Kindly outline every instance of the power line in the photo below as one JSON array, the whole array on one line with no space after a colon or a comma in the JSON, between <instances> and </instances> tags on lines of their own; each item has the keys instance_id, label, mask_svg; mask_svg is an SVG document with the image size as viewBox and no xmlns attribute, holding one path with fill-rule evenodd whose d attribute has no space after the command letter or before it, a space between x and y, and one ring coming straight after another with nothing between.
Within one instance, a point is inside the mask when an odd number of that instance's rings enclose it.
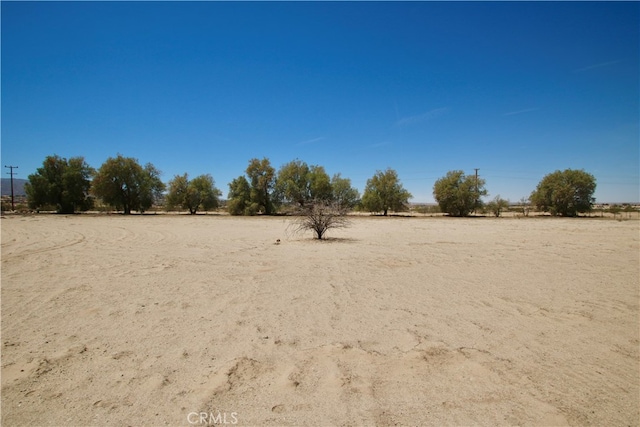
<instances>
[{"instance_id":1,"label":"power line","mask_svg":"<svg viewBox=\"0 0 640 427\"><path fill-rule=\"evenodd\" d=\"M476 198L474 208L474 213L475 215L476 211L478 205L479 191L478 178L478 174L479 168L475 168L475 192Z\"/></svg>"},{"instance_id":2,"label":"power line","mask_svg":"<svg viewBox=\"0 0 640 427\"><path fill-rule=\"evenodd\" d=\"M11 199L12 211L15 210L14 205L14 194L13 177L16 173L13 172L13 169L17 169L19 167L17 166L6 166L5 164L5 168L9 168L10 170L11 171L6 174L9 174L11 178Z\"/></svg>"}]
</instances>

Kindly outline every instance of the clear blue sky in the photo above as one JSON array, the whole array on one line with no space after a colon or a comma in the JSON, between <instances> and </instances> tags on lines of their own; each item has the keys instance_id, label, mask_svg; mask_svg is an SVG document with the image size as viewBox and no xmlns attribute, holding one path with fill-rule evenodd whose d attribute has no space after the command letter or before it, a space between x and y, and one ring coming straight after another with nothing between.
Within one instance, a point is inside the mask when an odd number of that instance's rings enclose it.
<instances>
[{"instance_id":1,"label":"clear blue sky","mask_svg":"<svg viewBox=\"0 0 640 427\"><path fill-rule=\"evenodd\" d=\"M598 202L639 201L639 113L640 3L504 2L329 2L230 2L1 2L2 165L18 165L18 178L28 178L48 155L82 156L96 169L109 157L119 153L159 167L166 183L176 174L211 174L226 198L229 181L243 173L251 157L268 157L275 168L295 159L324 166L330 175L340 172L362 192L367 181L378 169L395 168L405 188L414 195L413 202L433 202L433 182L455 168L472 175L477 167L491 197L499 194L514 201L529 195L543 176L558 169L583 169L595 175L598 185L595 196Z\"/></svg>"}]
</instances>

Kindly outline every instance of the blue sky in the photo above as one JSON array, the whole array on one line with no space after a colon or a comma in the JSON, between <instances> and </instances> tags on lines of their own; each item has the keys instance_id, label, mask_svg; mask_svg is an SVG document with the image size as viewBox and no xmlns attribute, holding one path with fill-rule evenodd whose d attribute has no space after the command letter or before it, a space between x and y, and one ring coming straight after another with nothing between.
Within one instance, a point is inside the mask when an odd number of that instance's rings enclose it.
<instances>
[{"instance_id":1,"label":"blue sky","mask_svg":"<svg viewBox=\"0 0 640 427\"><path fill-rule=\"evenodd\" d=\"M499 194L514 201L529 195L543 176L561 168L585 169L597 178L597 202L640 201L639 106L640 2L402 2L258 2L1 2L2 164L19 165L17 178L25 178L36 170L47 155L82 156L96 169L109 157L119 153L159 167L166 182L177 174L211 174L226 197L230 180L242 174L251 158L269 157L274 168L294 159L324 166L328 174L340 173L362 192L367 180L378 170L394 168L415 202L433 202L433 183L449 170L460 169L471 175L477 167L491 198Z\"/></svg>"}]
</instances>

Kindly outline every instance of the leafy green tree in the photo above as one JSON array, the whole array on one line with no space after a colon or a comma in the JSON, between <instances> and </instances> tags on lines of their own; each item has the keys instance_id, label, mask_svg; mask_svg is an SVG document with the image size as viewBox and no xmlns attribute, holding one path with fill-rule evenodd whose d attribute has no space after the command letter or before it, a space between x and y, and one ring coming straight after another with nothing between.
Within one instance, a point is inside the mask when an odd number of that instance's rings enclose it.
<instances>
[{"instance_id":1,"label":"leafy green tree","mask_svg":"<svg viewBox=\"0 0 640 427\"><path fill-rule=\"evenodd\" d=\"M149 163L143 167L133 158L126 158L118 154L117 158L108 158L99 169L93 181L92 190L95 196L101 198L103 202L119 210L123 210L125 214L130 214L134 210L143 212L151 207L160 196L165 187L160 178L160 171Z\"/></svg>"},{"instance_id":2,"label":"leafy green tree","mask_svg":"<svg viewBox=\"0 0 640 427\"><path fill-rule=\"evenodd\" d=\"M144 166L140 188L140 203L138 208L135 209L142 213L149 209L157 200L161 200L163 196L163 192L166 188L165 184L160 180L161 173L152 163L148 163Z\"/></svg>"},{"instance_id":3,"label":"leafy green tree","mask_svg":"<svg viewBox=\"0 0 640 427\"><path fill-rule=\"evenodd\" d=\"M408 191L404 189L395 170L388 168L385 172L377 171L375 175L367 181L362 200L363 207L370 212L382 212L386 216L389 210L397 212L407 210L408 201L412 196Z\"/></svg>"},{"instance_id":4,"label":"leafy green tree","mask_svg":"<svg viewBox=\"0 0 640 427\"><path fill-rule=\"evenodd\" d=\"M310 184L309 179L310 169L306 163L296 159L282 166L278 172L276 182L276 191L280 199L286 203L296 203L302 207L310 198Z\"/></svg>"},{"instance_id":5,"label":"leafy green tree","mask_svg":"<svg viewBox=\"0 0 640 427\"><path fill-rule=\"evenodd\" d=\"M538 210L549 212L555 216L564 216L573 217L580 213L591 211L593 201L593 197L596 187L596 181L594 176L582 170L577 170L567 169L563 171L556 171L545 176L538 185L535 191L533 191L530 197L532 204L536 206Z\"/></svg>"},{"instance_id":6,"label":"leafy green tree","mask_svg":"<svg viewBox=\"0 0 640 427\"><path fill-rule=\"evenodd\" d=\"M324 167L316 165L311 165L308 176L309 184L309 200L315 203L322 202L330 202L332 197L332 189L329 175L325 171Z\"/></svg>"},{"instance_id":7,"label":"leafy green tree","mask_svg":"<svg viewBox=\"0 0 640 427\"><path fill-rule=\"evenodd\" d=\"M29 181L25 185L29 208L37 209L47 205L52 205L56 207L58 213L73 213L77 211L86 211L92 207L92 200L89 195L91 183L90 179L95 171L85 162L83 157L75 157L68 160L56 155L46 157L41 168L37 169L36 173L28 176Z\"/></svg>"},{"instance_id":8,"label":"leafy green tree","mask_svg":"<svg viewBox=\"0 0 640 427\"><path fill-rule=\"evenodd\" d=\"M279 169L276 180L276 190L277 198L286 203L294 203L301 207L311 201L330 200L332 195L331 183L328 175L322 166L309 166L304 162L297 159L284 165Z\"/></svg>"},{"instance_id":9,"label":"leafy green tree","mask_svg":"<svg viewBox=\"0 0 640 427\"><path fill-rule=\"evenodd\" d=\"M188 191L189 182L187 173L183 175L175 175L173 179L168 184L168 193L165 200L167 210L172 210L177 207L185 209L189 207L183 207L183 202L189 202Z\"/></svg>"},{"instance_id":10,"label":"leafy green tree","mask_svg":"<svg viewBox=\"0 0 640 427\"><path fill-rule=\"evenodd\" d=\"M259 210L261 210L268 215L275 213L275 201L273 195L276 179L276 174L275 170L271 165L269 159L265 158L261 160L255 158L250 161L246 171L251 188L251 202L257 204Z\"/></svg>"},{"instance_id":11,"label":"leafy green tree","mask_svg":"<svg viewBox=\"0 0 640 427\"><path fill-rule=\"evenodd\" d=\"M169 192L167 196L167 208L171 209L178 207L189 210L190 214L195 214L200 209L207 210L218 207L221 193L215 186L212 176L208 174L198 176L190 181L187 174L180 176L176 175L173 180L169 182Z\"/></svg>"},{"instance_id":12,"label":"leafy green tree","mask_svg":"<svg viewBox=\"0 0 640 427\"><path fill-rule=\"evenodd\" d=\"M501 216L502 211L509 207L509 201L502 199L498 194L494 199L486 204L486 208L497 217Z\"/></svg>"},{"instance_id":13,"label":"leafy green tree","mask_svg":"<svg viewBox=\"0 0 640 427\"><path fill-rule=\"evenodd\" d=\"M358 190L352 187L350 179L346 178L342 178L340 174L334 174L331 180L332 197L331 198L336 205L340 208L349 210L354 208L358 202L360 197Z\"/></svg>"},{"instance_id":14,"label":"leafy green tree","mask_svg":"<svg viewBox=\"0 0 640 427\"><path fill-rule=\"evenodd\" d=\"M232 215L256 215L258 208L257 204L252 204L251 199L251 188L247 180L244 176L240 176L233 180L229 185L229 190L227 206L228 212Z\"/></svg>"},{"instance_id":15,"label":"leafy green tree","mask_svg":"<svg viewBox=\"0 0 640 427\"><path fill-rule=\"evenodd\" d=\"M485 181L474 176L466 176L463 171L457 170L447 172L446 176L439 179L435 182L434 187L433 194L440 207L441 211L457 217L467 216L482 205L480 197L485 196L487 192L484 187Z\"/></svg>"}]
</instances>

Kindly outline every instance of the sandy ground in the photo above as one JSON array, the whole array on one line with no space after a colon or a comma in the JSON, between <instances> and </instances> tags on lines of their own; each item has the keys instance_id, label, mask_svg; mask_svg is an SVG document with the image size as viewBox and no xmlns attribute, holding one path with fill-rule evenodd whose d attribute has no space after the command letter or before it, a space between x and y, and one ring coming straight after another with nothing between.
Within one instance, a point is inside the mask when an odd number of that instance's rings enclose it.
<instances>
[{"instance_id":1,"label":"sandy ground","mask_svg":"<svg viewBox=\"0 0 640 427\"><path fill-rule=\"evenodd\" d=\"M308 235L288 235L288 218L239 218L212 215L78 216L34 215L2 218L2 425L112 426L233 424L238 425L561 425L638 426L640 393L639 352L640 222L633 220L527 218L523 219L355 218L350 228L328 233L329 241L317 242Z\"/></svg>"}]
</instances>

